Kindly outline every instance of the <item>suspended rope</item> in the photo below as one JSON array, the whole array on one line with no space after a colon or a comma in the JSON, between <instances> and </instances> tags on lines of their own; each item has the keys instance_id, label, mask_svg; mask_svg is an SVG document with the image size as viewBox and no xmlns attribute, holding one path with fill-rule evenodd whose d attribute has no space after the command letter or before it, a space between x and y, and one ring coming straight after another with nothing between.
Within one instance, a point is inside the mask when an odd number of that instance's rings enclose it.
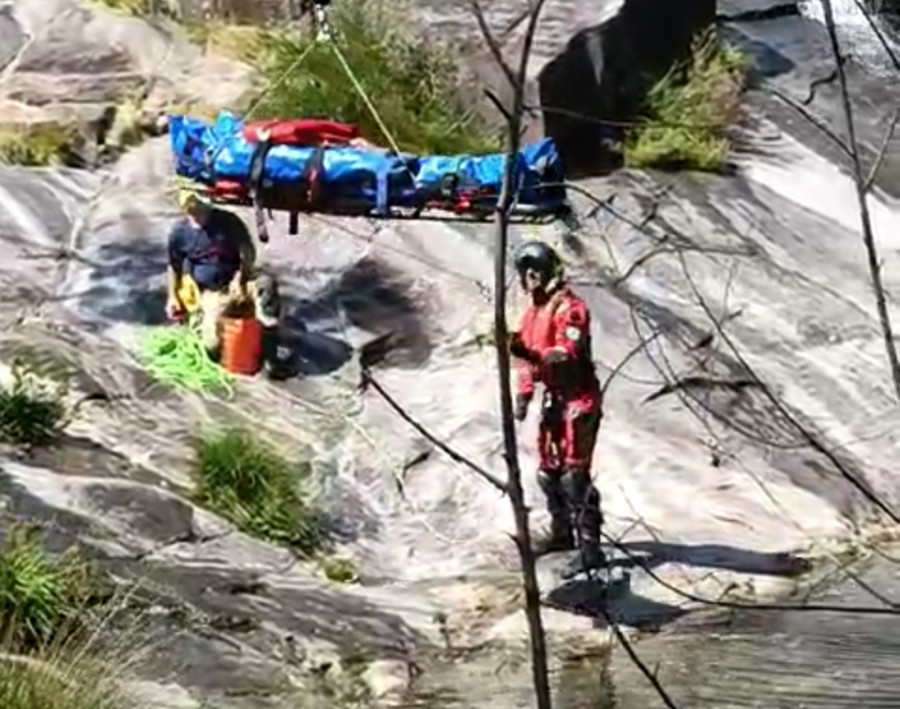
<instances>
[{"instance_id":1,"label":"suspended rope","mask_svg":"<svg viewBox=\"0 0 900 709\"><path fill-rule=\"evenodd\" d=\"M362 100L372 115L391 147L395 154L399 155L401 151L392 134L380 116L374 104L370 99L361 83L356 76L339 47L336 43L332 42L330 44L336 57Z\"/></svg>"},{"instance_id":2,"label":"suspended rope","mask_svg":"<svg viewBox=\"0 0 900 709\"><path fill-rule=\"evenodd\" d=\"M268 97L277 88L284 84L288 77L298 69L321 40L318 36L316 41L308 45L298 58L293 62L289 66L274 82L270 82L244 114L244 119L249 120Z\"/></svg>"}]
</instances>

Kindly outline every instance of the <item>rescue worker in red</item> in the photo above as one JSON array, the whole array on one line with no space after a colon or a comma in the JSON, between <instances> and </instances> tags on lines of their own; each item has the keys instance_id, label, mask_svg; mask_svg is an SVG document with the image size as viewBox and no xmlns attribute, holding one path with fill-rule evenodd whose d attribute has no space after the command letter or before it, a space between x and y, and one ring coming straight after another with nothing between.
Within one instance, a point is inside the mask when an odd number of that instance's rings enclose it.
<instances>
[{"instance_id":1,"label":"rescue worker in red","mask_svg":"<svg viewBox=\"0 0 900 709\"><path fill-rule=\"evenodd\" d=\"M565 579L604 565L605 559L600 546L601 513L599 492L592 484L590 467L602 412L602 394L592 359L589 309L564 281L561 258L551 247L541 241L526 241L515 253L514 261L521 285L529 296L530 304L523 315L518 332L512 333L509 352L517 359L518 384L514 414L519 422L525 419L538 381L543 387L538 447L540 459L539 480L551 518L550 536L536 543L536 554L575 549L576 533L581 553L575 557L562 575Z\"/></svg>"}]
</instances>

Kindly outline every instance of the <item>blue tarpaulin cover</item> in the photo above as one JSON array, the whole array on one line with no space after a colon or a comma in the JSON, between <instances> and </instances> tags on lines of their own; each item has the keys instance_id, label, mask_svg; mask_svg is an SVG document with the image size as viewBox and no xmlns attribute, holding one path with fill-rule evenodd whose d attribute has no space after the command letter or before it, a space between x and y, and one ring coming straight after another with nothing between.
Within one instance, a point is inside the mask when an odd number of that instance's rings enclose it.
<instances>
[{"instance_id":1,"label":"blue tarpaulin cover","mask_svg":"<svg viewBox=\"0 0 900 709\"><path fill-rule=\"evenodd\" d=\"M499 193L505 164L504 154L440 156L397 155L383 149L340 145L321 148L274 144L266 152L258 182L258 189L265 204L266 190L300 187L307 181L309 165L315 160L319 160L318 183L320 198L317 204L324 211L336 204L366 214L389 215L392 209L437 206L465 211L469 209L493 210ZM243 121L231 112L223 112L212 122L182 115L169 115L169 131L177 175L213 187L222 180L241 185L248 190L252 187L252 168L258 145L245 138ZM555 213L565 204L564 170L553 139L546 138L524 146L518 156L515 174L515 211L532 214ZM466 195L465 207L461 209L460 195Z\"/></svg>"}]
</instances>

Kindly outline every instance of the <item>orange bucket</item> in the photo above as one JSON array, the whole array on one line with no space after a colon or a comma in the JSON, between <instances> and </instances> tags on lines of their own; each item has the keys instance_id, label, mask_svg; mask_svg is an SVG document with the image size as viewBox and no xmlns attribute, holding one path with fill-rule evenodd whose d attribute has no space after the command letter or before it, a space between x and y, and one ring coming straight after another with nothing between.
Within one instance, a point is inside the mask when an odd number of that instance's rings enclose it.
<instances>
[{"instance_id":1,"label":"orange bucket","mask_svg":"<svg viewBox=\"0 0 900 709\"><path fill-rule=\"evenodd\" d=\"M245 375L255 375L261 368L262 346L262 324L254 317L247 317L239 318L223 317L221 321L222 327L222 337L221 360L222 366L231 373Z\"/></svg>"}]
</instances>

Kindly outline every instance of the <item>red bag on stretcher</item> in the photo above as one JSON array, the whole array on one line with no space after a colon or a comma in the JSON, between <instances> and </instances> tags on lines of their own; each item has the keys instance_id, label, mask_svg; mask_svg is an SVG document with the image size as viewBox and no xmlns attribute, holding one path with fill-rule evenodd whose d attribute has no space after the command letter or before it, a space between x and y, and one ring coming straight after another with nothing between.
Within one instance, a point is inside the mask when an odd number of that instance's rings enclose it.
<instances>
[{"instance_id":1,"label":"red bag on stretcher","mask_svg":"<svg viewBox=\"0 0 900 709\"><path fill-rule=\"evenodd\" d=\"M325 144L343 145L359 137L358 126L325 120L309 119L296 119L294 120L261 120L245 124L243 131L245 139L253 144L261 141L260 133L266 129L269 133L269 142L273 145L289 145L301 147L313 147Z\"/></svg>"}]
</instances>

